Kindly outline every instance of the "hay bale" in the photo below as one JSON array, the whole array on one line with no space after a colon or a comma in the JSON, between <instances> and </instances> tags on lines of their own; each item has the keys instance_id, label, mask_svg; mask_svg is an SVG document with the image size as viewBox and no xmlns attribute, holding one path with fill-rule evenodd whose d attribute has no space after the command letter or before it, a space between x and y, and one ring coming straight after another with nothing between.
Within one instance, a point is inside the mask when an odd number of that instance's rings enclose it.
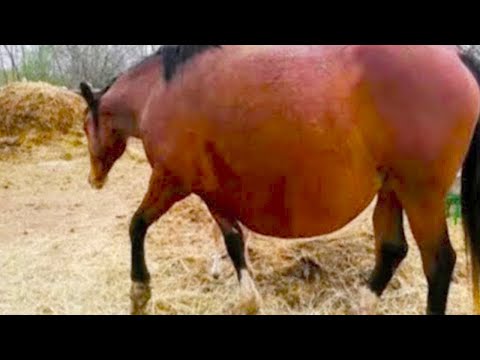
<instances>
[{"instance_id":1,"label":"hay bale","mask_svg":"<svg viewBox=\"0 0 480 360\"><path fill-rule=\"evenodd\" d=\"M78 133L81 129L82 122L86 106L84 100L78 95L66 89L40 82L16 82L0 88L0 138L7 139L16 139L16 145L21 145L26 143L41 144L51 140L56 135L64 135L74 131Z\"/></svg>"}]
</instances>

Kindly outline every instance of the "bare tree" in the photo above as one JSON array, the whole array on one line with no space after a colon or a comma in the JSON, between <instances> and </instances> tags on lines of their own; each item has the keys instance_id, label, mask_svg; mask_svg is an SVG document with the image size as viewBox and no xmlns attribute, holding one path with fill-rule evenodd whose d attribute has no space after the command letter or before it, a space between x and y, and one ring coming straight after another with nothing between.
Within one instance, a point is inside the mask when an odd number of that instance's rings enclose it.
<instances>
[{"instance_id":1,"label":"bare tree","mask_svg":"<svg viewBox=\"0 0 480 360\"><path fill-rule=\"evenodd\" d=\"M6 55L8 58L10 62L10 68L17 81L19 78L19 74L18 67L17 65L19 56L18 55L18 51L17 51L19 47L18 45L2 45Z\"/></svg>"},{"instance_id":2,"label":"bare tree","mask_svg":"<svg viewBox=\"0 0 480 360\"><path fill-rule=\"evenodd\" d=\"M61 73L66 84L70 86L75 86L82 81L89 81L94 87L101 87L108 83L111 79L123 71L134 62L152 52L154 46L136 45L57 45L55 51L55 62L58 72Z\"/></svg>"},{"instance_id":3,"label":"bare tree","mask_svg":"<svg viewBox=\"0 0 480 360\"><path fill-rule=\"evenodd\" d=\"M13 80L18 80L23 77L34 81L38 80L54 82L70 87L77 87L81 81L87 81L96 87L101 87L105 85L114 77L140 59L154 52L160 45L26 45L0 45L1 69L3 73L4 81L8 81L13 74Z\"/></svg>"}]
</instances>

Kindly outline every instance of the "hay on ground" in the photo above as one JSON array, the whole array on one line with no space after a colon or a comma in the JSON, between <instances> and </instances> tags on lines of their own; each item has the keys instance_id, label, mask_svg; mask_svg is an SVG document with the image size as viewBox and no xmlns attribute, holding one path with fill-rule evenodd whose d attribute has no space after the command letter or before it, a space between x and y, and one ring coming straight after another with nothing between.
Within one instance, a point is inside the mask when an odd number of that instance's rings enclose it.
<instances>
[{"instance_id":1,"label":"hay on ground","mask_svg":"<svg viewBox=\"0 0 480 360\"><path fill-rule=\"evenodd\" d=\"M16 82L0 88L0 147L28 147L34 145L44 144L55 137L72 133L79 135L86 106L84 100L78 95L66 89L41 82Z\"/></svg>"}]
</instances>

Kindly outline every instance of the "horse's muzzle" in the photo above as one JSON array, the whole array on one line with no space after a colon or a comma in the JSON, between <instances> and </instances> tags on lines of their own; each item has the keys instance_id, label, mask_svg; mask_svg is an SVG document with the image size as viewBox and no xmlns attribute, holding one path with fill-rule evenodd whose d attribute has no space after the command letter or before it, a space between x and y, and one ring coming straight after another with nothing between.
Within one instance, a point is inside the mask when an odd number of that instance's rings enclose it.
<instances>
[{"instance_id":1,"label":"horse's muzzle","mask_svg":"<svg viewBox=\"0 0 480 360\"><path fill-rule=\"evenodd\" d=\"M107 177L103 178L104 179L99 179L94 176L92 175L94 174L90 174L88 180L88 181L92 188L96 190L100 190L103 189L107 181Z\"/></svg>"}]
</instances>

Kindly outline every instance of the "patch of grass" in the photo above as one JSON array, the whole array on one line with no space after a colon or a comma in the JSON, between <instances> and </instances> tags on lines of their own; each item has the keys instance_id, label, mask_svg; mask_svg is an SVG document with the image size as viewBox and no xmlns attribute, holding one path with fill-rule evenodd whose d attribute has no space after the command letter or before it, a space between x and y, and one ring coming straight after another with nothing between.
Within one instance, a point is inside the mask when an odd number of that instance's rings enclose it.
<instances>
[{"instance_id":1,"label":"patch of grass","mask_svg":"<svg viewBox=\"0 0 480 360\"><path fill-rule=\"evenodd\" d=\"M462 214L461 209L462 211L461 202L461 196L457 194L451 193L447 196L446 204L447 210L447 215L449 219L453 219L455 225L457 225L459 221L462 217Z\"/></svg>"}]
</instances>

